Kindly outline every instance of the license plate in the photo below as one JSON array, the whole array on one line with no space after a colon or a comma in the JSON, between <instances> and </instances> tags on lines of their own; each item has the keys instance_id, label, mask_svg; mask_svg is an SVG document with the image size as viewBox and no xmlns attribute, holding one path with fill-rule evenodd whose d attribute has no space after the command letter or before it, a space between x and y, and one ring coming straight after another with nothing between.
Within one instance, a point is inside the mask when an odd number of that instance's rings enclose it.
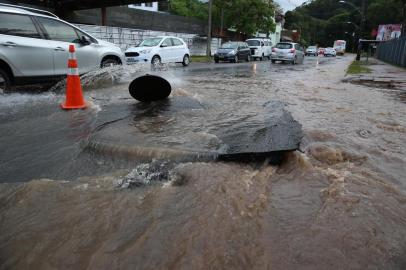
<instances>
[{"instance_id":1,"label":"license plate","mask_svg":"<svg viewBox=\"0 0 406 270\"><path fill-rule=\"evenodd\" d=\"M138 62L138 60L134 58L127 58L127 62Z\"/></svg>"}]
</instances>

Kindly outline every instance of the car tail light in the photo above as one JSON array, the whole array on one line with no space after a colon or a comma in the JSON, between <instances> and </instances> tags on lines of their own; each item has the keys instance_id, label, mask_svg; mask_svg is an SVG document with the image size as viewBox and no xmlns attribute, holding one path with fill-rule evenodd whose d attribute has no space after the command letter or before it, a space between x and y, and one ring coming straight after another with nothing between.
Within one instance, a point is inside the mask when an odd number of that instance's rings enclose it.
<instances>
[{"instance_id":1,"label":"car tail light","mask_svg":"<svg viewBox=\"0 0 406 270\"><path fill-rule=\"evenodd\" d=\"M276 49L274 48L272 48L272 52L276 52Z\"/></svg>"},{"instance_id":2,"label":"car tail light","mask_svg":"<svg viewBox=\"0 0 406 270\"><path fill-rule=\"evenodd\" d=\"M295 53L295 48L292 48L290 51L290 53Z\"/></svg>"}]
</instances>

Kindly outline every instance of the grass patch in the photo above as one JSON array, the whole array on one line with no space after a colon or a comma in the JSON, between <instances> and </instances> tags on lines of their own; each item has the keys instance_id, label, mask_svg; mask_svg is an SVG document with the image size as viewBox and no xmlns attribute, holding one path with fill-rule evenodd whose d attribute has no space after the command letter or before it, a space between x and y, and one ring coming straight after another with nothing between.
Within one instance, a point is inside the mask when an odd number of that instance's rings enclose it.
<instances>
[{"instance_id":1,"label":"grass patch","mask_svg":"<svg viewBox=\"0 0 406 270\"><path fill-rule=\"evenodd\" d=\"M355 74L366 73L370 73L373 71L369 68L365 66L370 64L365 61L353 61L350 66L349 66L347 70L347 74Z\"/></svg>"},{"instance_id":2,"label":"grass patch","mask_svg":"<svg viewBox=\"0 0 406 270\"><path fill-rule=\"evenodd\" d=\"M194 62L210 62L212 61L211 57L203 56L191 56L191 61Z\"/></svg>"}]
</instances>

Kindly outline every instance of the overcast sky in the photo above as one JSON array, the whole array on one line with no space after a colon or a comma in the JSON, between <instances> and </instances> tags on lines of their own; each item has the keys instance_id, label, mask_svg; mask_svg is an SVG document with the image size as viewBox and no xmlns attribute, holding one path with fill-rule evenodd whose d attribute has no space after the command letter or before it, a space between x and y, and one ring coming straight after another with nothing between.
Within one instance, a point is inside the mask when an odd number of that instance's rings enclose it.
<instances>
[{"instance_id":1,"label":"overcast sky","mask_svg":"<svg viewBox=\"0 0 406 270\"><path fill-rule=\"evenodd\" d=\"M292 10L298 6L300 6L303 2L307 2L304 0L274 0L279 3L285 12L291 10Z\"/></svg>"}]
</instances>

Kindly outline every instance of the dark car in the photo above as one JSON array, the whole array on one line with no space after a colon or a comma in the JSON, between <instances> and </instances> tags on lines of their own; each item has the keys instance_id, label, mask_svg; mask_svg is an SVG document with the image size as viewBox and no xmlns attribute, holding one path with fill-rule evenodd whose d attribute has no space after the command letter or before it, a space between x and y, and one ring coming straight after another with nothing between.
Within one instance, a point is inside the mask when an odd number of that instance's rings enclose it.
<instances>
[{"instance_id":1,"label":"dark car","mask_svg":"<svg viewBox=\"0 0 406 270\"><path fill-rule=\"evenodd\" d=\"M244 60L249 61L251 60L251 52L249 47L247 43L245 42L225 42L227 43L223 43L216 53L214 55L214 59L215 63L219 63L219 61L227 61L236 63L240 60Z\"/></svg>"}]
</instances>

